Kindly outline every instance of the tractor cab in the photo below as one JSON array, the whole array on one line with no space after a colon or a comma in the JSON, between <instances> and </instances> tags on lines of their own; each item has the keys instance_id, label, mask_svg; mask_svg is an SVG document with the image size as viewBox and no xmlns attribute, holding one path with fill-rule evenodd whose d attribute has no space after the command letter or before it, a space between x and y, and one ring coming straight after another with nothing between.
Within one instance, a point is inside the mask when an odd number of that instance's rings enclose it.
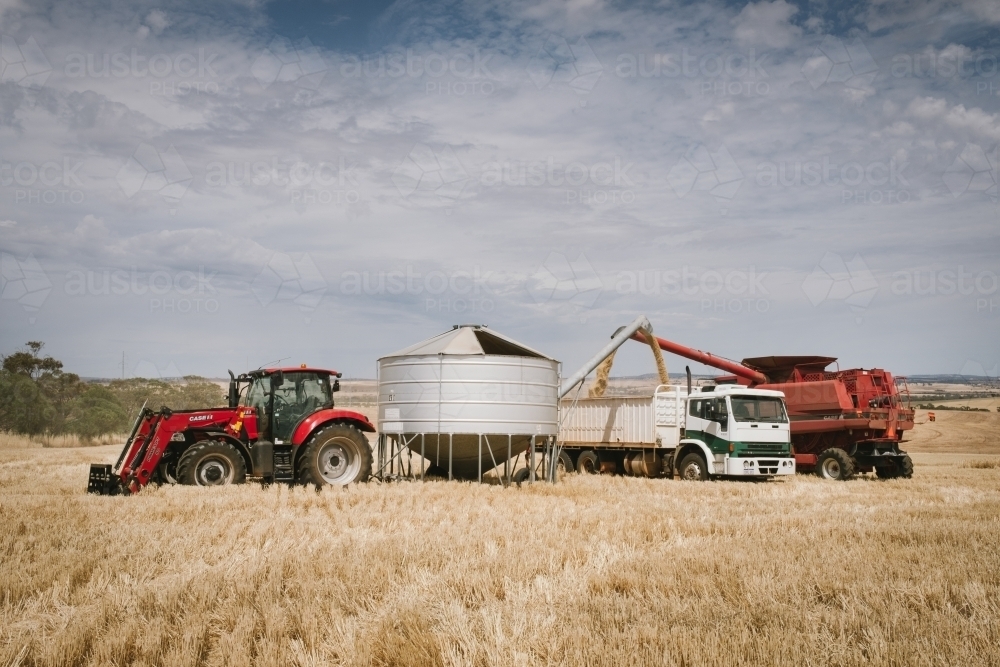
<instances>
[{"instance_id":1,"label":"tractor cab","mask_svg":"<svg viewBox=\"0 0 1000 667\"><path fill-rule=\"evenodd\" d=\"M250 386L239 400L240 389L230 391L231 401L234 394L238 405L255 408L261 436L277 445L289 442L295 426L308 416L321 409L334 407L333 393L340 390L339 373L318 369L301 368L297 369L271 369L255 371L235 379L230 382L247 382Z\"/></svg>"}]
</instances>

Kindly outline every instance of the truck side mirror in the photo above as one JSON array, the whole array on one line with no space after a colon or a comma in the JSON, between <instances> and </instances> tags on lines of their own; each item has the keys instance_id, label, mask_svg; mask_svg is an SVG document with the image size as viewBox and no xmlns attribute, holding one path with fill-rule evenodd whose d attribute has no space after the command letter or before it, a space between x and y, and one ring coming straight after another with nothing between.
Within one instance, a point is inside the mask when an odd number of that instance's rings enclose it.
<instances>
[{"instance_id":1,"label":"truck side mirror","mask_svg":"<svg viewBox=\"0 0 1000 667\"><path fill-rule=\"evenodd\" d=\"M229 370L230 379L228 391L228 407L233 408L237 407L239 399L237 384L233 372Z\"/></svg>"}]
</instances>

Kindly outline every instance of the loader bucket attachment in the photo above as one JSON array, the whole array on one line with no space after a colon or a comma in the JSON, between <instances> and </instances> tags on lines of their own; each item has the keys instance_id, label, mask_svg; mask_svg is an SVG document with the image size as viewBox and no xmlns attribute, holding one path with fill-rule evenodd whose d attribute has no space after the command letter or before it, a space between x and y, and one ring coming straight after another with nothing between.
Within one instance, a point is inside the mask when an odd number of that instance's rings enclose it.
<instances>
[{"instance_id":1,"label":"loader bucket attachment","mask_svg":"<svg viewBox=\"0 0 1000 667\"><path fill-rule=\"evenodd\" d=\"M89 476L87 492L102 495L117 495L121 494L120 481L113 473L111 464L91 464Z\"/></svg>"}]
</instances>

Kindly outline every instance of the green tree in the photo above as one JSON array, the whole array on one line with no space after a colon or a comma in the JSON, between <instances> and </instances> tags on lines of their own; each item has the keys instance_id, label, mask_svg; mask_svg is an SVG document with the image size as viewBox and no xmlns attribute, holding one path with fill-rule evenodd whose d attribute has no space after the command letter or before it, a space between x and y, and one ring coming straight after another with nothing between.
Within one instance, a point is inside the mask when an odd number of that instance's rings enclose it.
<instances>
[{"instance_id":1,"label":"green tree","mask_svg":"<svg viewBox=\"0 0 1000 667\"><path fill-rule=\"evenodd\" d=\"M95 385L86 389L74 399L67 423L67 430L89 440L106 434L125 431L128 426L128 415L112 391L102 385Z\"/></svg>"},{"instance_id":2,"label":"green tree","mask_svg":"<svg viewBox=\"0 0 1000 667\"><path fill-rule=\"evenodd\" d=\"M29 341L23 349L2 358L2 370L14 376L25 378L34 383L45 399L31 414L26 413L19 420L23 423L33 423L39 414L46 414L48 420L40 432L58 433L63 432L73 401L85 388L78 375L64 372L62 362L50 356L41 356L44 343L39 341ZM23 409L28 409L26 403L21 403Z\"/></svg>"},{"instance_id":3,"label":"green tree","mask_svg":"<svg viewBox=\"0 0 1000 667\"><path fill-rule=\"evenodd\" d=\"M55 409L45 395L29 375L0 370L0 429L22 434L35 435L50 431L49 427L55 416Z\"/></svg>"}]
</instances>

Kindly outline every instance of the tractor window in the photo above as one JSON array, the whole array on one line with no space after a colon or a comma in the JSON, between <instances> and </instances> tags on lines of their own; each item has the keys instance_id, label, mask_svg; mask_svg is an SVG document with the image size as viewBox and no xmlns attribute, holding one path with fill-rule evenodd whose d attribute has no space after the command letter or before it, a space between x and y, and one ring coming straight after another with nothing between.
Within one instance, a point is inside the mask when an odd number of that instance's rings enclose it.
<instances>
[{"instance_id":1,"label":"tractor window","mask_svg":"<svg viewBox=\"0 0 1000 667\"><path fill-rule=\"evenodd\" d=\"M733 396L732 401L734 418L740 422L758 422L783 423L788 422L782 399L767 397L745 397Z\"/></svg>"},{"instance_id":2,"label":"tractor window","mask_svg":"<svg viewBox=\"0 0 1000 667\"><path fill-rule=\"evenodd\" d=\"M265 381L258 378L253 381L246 396L244 404L247 407L256 407L259 415L262 415L265 408L267 400L264 387Z\"/></svg>"},{"instance_id":3,"label":"tractor window","mask_svg":"<svg viewBox=\"0 0 1000 667\"><path fill-rule=\"evenodd\" d=\"M294 426L305 417L322 408L333 405L328 375L306 372L285 372L282 384L275 387L274 413L275 423L275 439L285 440L291 437Z\"/></svg>"}]
</instances>

